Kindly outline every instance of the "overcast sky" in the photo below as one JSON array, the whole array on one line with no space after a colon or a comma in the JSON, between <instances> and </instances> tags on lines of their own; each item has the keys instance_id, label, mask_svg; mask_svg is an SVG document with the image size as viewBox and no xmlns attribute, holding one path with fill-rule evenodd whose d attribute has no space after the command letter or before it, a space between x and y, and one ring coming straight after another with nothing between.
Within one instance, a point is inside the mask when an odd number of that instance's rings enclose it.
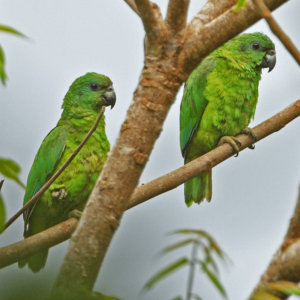
<instances>
[{"instance_id":1,"label":"overcast sky","mask_svg":"<svg viewBox=\"0 0 300 300\"><path fill-rule=\"evenodd\" d=\"M170 277L146 294L140 293L142 286L158 270L183 255L189 256L191 250L187 248L160 259L154 257L164 247L178 239L165 235L174 229L189 228L206 230L215 238L233 261L229 269L222 271L221 278L231 300L246 299L259 279L280 244L285 233L296 202L300 177L300 144L299 133L300 119L296 119L282 130L257 144L254 151L244 150L238 158L231 158L213 169L213 198L211 203L204 203L187 208L184 202L183 186L149 201L125 213L120 226L112 241L94 289L127 300L141 299L145 300L160 299L168 300L178 295L185 295L187 276L187 268ZM0 5L0 22L18 29L30 39L24 39L1 33L0 42L5 51L7 62L6 68L9 79L5 88L0 85L0 121L0 156L18 161L22 168L21 179L25 183L35 155L43 139L56 124L60 117L62 100L72 82L78 77L90 71L104 74L112 78L117 96L115 109L106 111L106 131L111 145L113 145L132 99L143 64L143 47L144 31L141 21L122 0L107 1L101 0L42 0L1 0ZM260 21L245 32L265 32L276 44L277 64L271 74L264 70L259 88L259 98L255 119L250 126L255 126L300 98L299 67L270 30L264 21ZM160 137L156 144L139 183L145 183L183 165L179 144L179 108L182 92L182 87L176 101L169 112ZM9 283L16 285L21 289L39 279L52 284L67 248L68 241L51 249L45 269L38 274L33 274L26 268L19 270L16 264L0 271L0 299L14 299L14 291ZM300 1L292 0L277 10L273 15L300 49L299 21ZM8 218L22 207L24 190L6 179L3 189ZM222 298L207 280L197 271L194 290L206 300L218 300ZM20 217L0 238L0 247L22 240L23 221ZM189 9L189 21L197 13L205 1L193 0ZM165 16L168 0L159 0L158 4Z\"/></svg>"}]
</instances>

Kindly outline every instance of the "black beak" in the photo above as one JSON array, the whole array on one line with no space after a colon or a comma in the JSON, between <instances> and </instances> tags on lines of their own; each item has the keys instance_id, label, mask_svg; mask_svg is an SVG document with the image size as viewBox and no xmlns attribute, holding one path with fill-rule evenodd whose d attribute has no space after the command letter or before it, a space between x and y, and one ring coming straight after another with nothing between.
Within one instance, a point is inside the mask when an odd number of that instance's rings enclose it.
<instances>
[{"instance_id":1,"label":"black beak","mask_svg":"<svg viewBox=\"0 0 300 300\"><path fill-rule=\"evenodd\" d=\"M269 68L269 71L267 72L271 72L275 66L276 64L276 54L275 50L267 50L266 55L265 55L261 64L260 67L265 68Z\"/></svg>"},{"instance_id":2,"label":"black beak","mask_svg":"<svg viewBox=\"0 0 300 300\"><path fill-rule=\"evenodd\" d=\"M107 106L111 106L111 110L113 108L116 102L116 95L114 90L112 86L111 86L107 88L106 91L103 96L102 101L102 105Z\"/></svg>"}]
</instances>

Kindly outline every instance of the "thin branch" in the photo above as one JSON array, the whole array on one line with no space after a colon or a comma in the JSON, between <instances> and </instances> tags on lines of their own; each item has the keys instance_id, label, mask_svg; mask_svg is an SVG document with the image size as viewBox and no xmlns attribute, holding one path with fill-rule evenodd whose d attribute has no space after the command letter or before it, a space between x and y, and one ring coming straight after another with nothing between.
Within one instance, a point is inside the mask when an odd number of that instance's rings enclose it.
<instances>
[{"instance_id":1,"label":"thin branch","mask_svg":"<svg viewBox=\"0 0 300 300\"><path fill-rule=\"evenodd\" d=\"M143 23L147 38L146 44L149 51L155 54L158 54L163 38L166 34L165 24L161 16L159 8L155 3L150 2L147 0L135 0L136 5Z\"/></svg>"},{"instance_id":2,"label":"thin branch","mask_svg":"<svg viewBox=\"0 0 300 300\"><path fill-rule=\"evenodd\" d=\"M166 18L166 22L169 26L170 28L176 32L177 32L183 29L186 25L186 21L188 8L190 0L170 0L169 2L167 14Z\"/></svg>"},{"instance_id":3,"label":"thin branch","mask_svg":"<svg viewBox=\"0 0 300 300\"><path fill-rule=\"evenodd\" d=\"M205 171L209 170L230 157L234 154L232 147L227 144L223 144L222 146L218 147L178 169L156 179L146 184L140 186L136 188L131 198L128 208L129 209L152 198L175 188L183 183ZM271 134L280 130L287 124L300 115L300 100L298 100L274 116L255 127L253 129L257 136L257 142ZM241 151L253 144L253 139L244 134L238 136L238 137L242 144L240 149Z\"/></svg>"},{"instance_id":4,"label":"thin branch","mask_svg":"<svg viewBox=\"0 0 300 300\"><path fill-rule=\"evenodd\" d=\"M291 219L289 228L282 244L273 258L269 265L267 269L261 277L260 281L255 288L251 296L255 294L258 291L263 289L268 283L282 280L289 281L297 283L300 281L300 259L299 261L300 253L300 188L298 198L298 199L292 219ZM286 299L289 297L281 293L276 293L276 296L282 299Z\"/></svg>"},{"instance_id":5,"label":"thin branch","mask_svg":"<svg viewBox=\"0 0 300 300\"><path fill-rule=\"evenodd\" d=\"M234 6L225 12L209 23L204 26L202 20L194 19L187 28L187 37L183 46L183 50L180 55L179 60L179 65L181 65L184 73L189 74L201 61L201 60L215 49L223 44L227 41L243 31L251 25L258 21L261 17L259 13L255 9L252 1L247 1L246 6L240 9L236 12L234 12ZM288 0L265 0L269 7L272 11ZM211 13L215 14L213 8Z\"/></svg>"},{"instance_id":6,"label":"thin branch","mask_svg":"<svg viewBox=\"0 0 300 300\"><path fill-rule=\"evenodd\" d=\"M253 0L253 1L256 5L260 13L265 19L269 25L273 33L277 36L294 58L300 66L300 53L296 46L295 46L291 40L284 32L276 21L272 16L270 11L266 5L265 4L263 0Z\"/></svg>"},{"instance_id":7,"label":"thin branch","mask_svg":"<svg viewBox=\"0 0 300 300\"><path fill-rule=\"evenodd\" d=\"M131 8L138 16L139 14L139 12L134 0L124 0Z\"/></svg>"},{"instance_id":8,"label":"thin branch","mask_svg":"<svg viewBox=\"0 0 300 300\"><path fill-rule=\"evenodd\" d=\"M36 194L16 213L13 217L8 220L5 226L5 229L7 229L24 211L30 206L36 203L39 199L39 198L50 186L65 169L71 162L75 157L87 141L92 134L96 129L100 120L103 115L105 111L105 107L103 107L94 124L86 136L69 158L62 166Z\"/></svg>"},{"instance_id":9,"label":"thin branch","mask_svg":"<svg viewBox=\"0 0 300 300\"><path fill-rule=\"evenodd\" d=\"M1 180L0 183L0 191L1 191L4 181L5 180Z\"/></svg>"},{"instance_id":10,"label":"thin branch","mask_svg":"<svg viewBox=\"0 0 300 300\"><path fill-rule=\"evenodd\" d=\"M0 248L0 269L8 266L12 264L17 262L22 259L27 258L43 250L47 249L65 241L70 238L76 227L78 223L78 219L72 218L37 234L32 236L21 241L5 247Z\"/></svg>"},{"instance_id":11,"label":"thin branch","mask_svg":"<svg viewBox=\"0 0 300 300\"><path fill-rule=\"evenodd\" d=\"M132 196L127 210L152 198L175 188L192 178L226 160L234 154L232 147L227 144L223 144L215 149L189 163L182 167L141 186L137 187ZM41 233L9 246L0 249L0 268L16 262L20 259L20 253L26 253L21 255L30 256L44 249L49 248L59 243L58 240L62 242L68 239L79 222L71 221L75 219L70 219ZM278 131L300 115L300 99L277 114L254 128L253 129L257 136L257 142L273 133ZM293 227L293 233L288 233L289 238L299 237L296 233L300 231L300 199L295 214L291 222L291 227ZM241 151L253 143L253 139L245 135L240 135L239 138L242 144ZM44 232L47 237L47 245L44 247L42 239ZM67 228L70 235L59 231ZM25 246L27 250L22 250Z\"/></svg>"}]
</instances>

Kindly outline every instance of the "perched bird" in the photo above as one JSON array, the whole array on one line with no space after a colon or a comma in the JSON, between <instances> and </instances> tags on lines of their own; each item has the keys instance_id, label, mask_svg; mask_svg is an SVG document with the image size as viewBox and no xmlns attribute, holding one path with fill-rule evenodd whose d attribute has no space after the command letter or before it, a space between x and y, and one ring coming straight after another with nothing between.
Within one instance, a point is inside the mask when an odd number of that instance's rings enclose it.
<instances>
[{"instance_id":1,"label":"perched bird","mask_svg":"<svg viewBox=\"0 0 300 300\"><path fill-rule=\"evenodd\" d=\"M62 107L63 111L61 117L56 126L44 139L37 153L28 177L26 191L24 198L24 206L50 178L65 162L75 150L94 124L103 106L115 106L116 97L111 80L106 76L95 73L88 73L73 82L64 98ZM74 159L44 194L40 198L36 205L28 208L24 213L24 237L26 238L36 234L69 218L71 212L79 215L83 209L106 159L110 146L105 133L105 122L103 115L97 128ZM19 267L24 267L26 263L33 272L38 272L44 267L47 259L48 250L44 250L27 259L19 261Z\"/></svg>"},{"instance_id":2,"label":"perched bird","mask_svg":"<svg viewBox=\"0 0 300 300\"><path fill-rule=\"evenodd\" d=\"M229 143L238 155L240 142L235 136L241 133L246 133L256 139L254 132L247 126L254 117L258 96L258 86L261 75L262 68L269 68L269 72L275 67L276 59L275 47L270 38L261 33L241 34L229 41L206 57L192 73L186 82L180 112L180 145L185 164L210 151L219 145L225 143ZM184 190L186 205L191 206L193 202L200 204L205 197L209 202L212 197L212 171L210 170L186 182Z\"/></svg>"}]
</instances>

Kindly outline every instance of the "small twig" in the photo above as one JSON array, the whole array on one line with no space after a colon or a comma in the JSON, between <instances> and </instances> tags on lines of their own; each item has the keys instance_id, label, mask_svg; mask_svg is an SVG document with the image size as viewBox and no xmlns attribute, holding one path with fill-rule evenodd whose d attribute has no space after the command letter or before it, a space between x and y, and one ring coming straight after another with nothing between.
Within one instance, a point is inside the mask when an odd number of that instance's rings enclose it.
<instances>
[{"instance_id":1,"label":"small twig","mask_svg":"<svg viewBox=\"0 0 300 300\"><path fill-rule=\"evenodd\" d=\"M101 111L96 120L93 126L87 134L86 136L69 158L62 166L36 194L16 213L13 217L9 219L5 226L5 229L7 229L24 211L30 206L36 203L41 195L47 190L50 186L72 161L87 141L92 134L96 129L100 120L103 115L105 111L105 107L102 107Z\"/></svg>"},{"instance_id":2,"label":"small twig","mask_svg":"<svg viewBox=\"0 0 300 300\"><path fill-rule=\"evenodd\" d=\"M280 27L276 21L272 16L270 11L266 5L265 4L263 0L253 0L253 1L257 7L260 13L266 20L270 27L272 31L280 40L286 48L291 54L300 66L300 53L289 37L288 37Z\"/></svg>"},{"instance_id":3,"label":"small twig","mask_svg":"<svg viewBox=\"0 0 300 300\"><path fill-rule=\"evenodd\" d=\"M136 5L134 0L125 0L125 1L138 16L139 14L139 12Z\"/></svg>"},{"instance_id":4,"label":"small twig","mask_svg":"<svg viewBox=\"0 0 300 300\"><path fill-rule=\"evenodd\" d=\"M4 181L4 180L1 180L0 183L0 192L3 185Z\"/></svg>"}]
</instances>

